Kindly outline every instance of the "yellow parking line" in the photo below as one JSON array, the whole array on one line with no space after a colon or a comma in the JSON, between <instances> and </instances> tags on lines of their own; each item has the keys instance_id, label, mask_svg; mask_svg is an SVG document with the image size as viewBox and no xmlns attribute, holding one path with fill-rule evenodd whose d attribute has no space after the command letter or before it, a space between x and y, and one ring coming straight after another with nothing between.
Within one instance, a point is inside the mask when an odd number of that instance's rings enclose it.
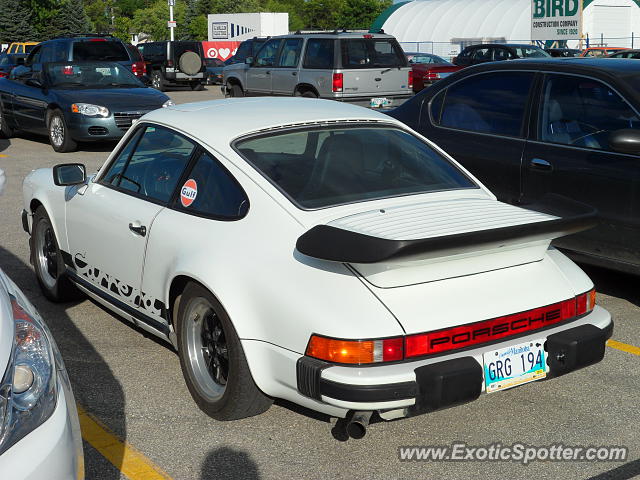
<instances>
[{"instance_id":1,"label":"yellow parking line","mask_svg":"<svg viewBox=\"0 0 640 480\"><path fill-rule=\"evenodd\" d=\"M0 154L0 158L5 158L9 156L5 154Z\"/></svg>"},{"instance_id":2,"label":"yellow parking line","mask_svg":"<svg viewBox=\"0 0 640 480\"><path fill-rule=\"evenodd\" d=\"M171 480L167 473L126 442L122 441L97 419L87 412L79 405L77 405L83 439L99 452L130 480Z\"/></svg>"},{"instance_id":3,"label":"yellow parking line","mask_svg":"<svg viewBox=\"0 0 640 480\"><path fill-rule=\"evenodd\" d=\"M635 346L630 345L617 341L611 339L607 341L607 346L629 353L640 356L640 348Z\"/></svg>"}]
</instances>

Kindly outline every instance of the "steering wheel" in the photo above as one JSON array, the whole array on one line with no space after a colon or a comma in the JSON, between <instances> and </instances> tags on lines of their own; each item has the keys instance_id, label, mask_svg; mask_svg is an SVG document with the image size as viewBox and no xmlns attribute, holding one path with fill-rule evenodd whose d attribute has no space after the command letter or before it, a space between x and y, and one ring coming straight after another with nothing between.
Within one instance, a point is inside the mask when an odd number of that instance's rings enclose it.
<instances>
[{"instance_id":1,"label":"steering wheel","mask_svg":"<svg viewBox=\"0 0 640 480\"><path fill-rule=\"evenodd\" d=\"M158 199L168 199L182 170L182 166L186 163L184 156L173 154L164 154L163 158L151 160L150 164L145 170L143 182L143 190L145 195Z\"/></svg>"},{"instance_id":2,"label":"steering wheel","mask_svg":"<svg viewBox=\"0 0 640 480\"><path fill-rule=\"evenodd\" d=\"M582 129L589 129L593 131L588 133L587 133L576 138L570 141L569 144L574 145L579 141L586 139L593 136L607 131L599 128L585 122L582 122L578 120L571 120L571 122L575 122ZM598 144L597 147L601 145L594 139ZM569 121L564 121L567 123Z\"/></svg>"}]
</instances>

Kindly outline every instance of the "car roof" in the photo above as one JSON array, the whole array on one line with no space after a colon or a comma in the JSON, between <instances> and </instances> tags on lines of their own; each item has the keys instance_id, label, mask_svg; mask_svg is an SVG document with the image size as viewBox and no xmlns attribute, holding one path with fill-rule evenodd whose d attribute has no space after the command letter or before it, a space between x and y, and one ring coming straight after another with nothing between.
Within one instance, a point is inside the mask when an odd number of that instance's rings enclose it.
<instances>
[{"instance_id":1,"label":"car roof","mask_svg":"<svg viewBox=\"0 0 640 480\"><path fill-rule=\"evenodd\" d=\"M227 144L230 140L247 134L286 126L315 124L319 122L352 121L363 121L391 123L399 125L398 121L382 113L346 103L329 100L289 97L252 97L247 98L233 98L175 105L170 107L155 110L144 116L143 119L180 129L213 147L220 145L220 139Z\"/></svg>"},{"instance_id":2,"label":"car roof","mask_svg":"<svg viewBox=\"0 0 640 480\"><path fill-rule=\"evenodd\" d=\"M479 44L471 45L465 48L476 48L481 47L479 48L494 47L520 47L537 48L541 48L537 46L529 44L506 43L505 43L482 43L484 44Z\"/></svg>"},{"instance_id":3,"label":"car roof","mask_svg":"<svg viewBox=\"0 0 640 480\"><path fill-rule=\"evenodd\" d=\"M509 62L490 62L475 66L472 68L509 69L521 69L523 65L530 68L544 70L561 68L564 71L579 71L590 72L597 71L601 73L632 74L640 73L640 63L635 59L621 59L590 57L576 57L570 58L556 57L532 58L519 59Z\"/></svg>"}]
</instances>

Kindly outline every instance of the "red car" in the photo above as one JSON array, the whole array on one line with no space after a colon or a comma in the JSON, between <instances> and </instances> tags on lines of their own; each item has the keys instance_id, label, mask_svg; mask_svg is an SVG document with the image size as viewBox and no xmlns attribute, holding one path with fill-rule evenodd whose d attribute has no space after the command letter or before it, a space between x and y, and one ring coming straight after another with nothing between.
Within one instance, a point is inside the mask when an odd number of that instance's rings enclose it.
<instances>
[{"instance_id":1,"label":"red car","mask_svg":"<svg viewBox=\"0 0 640 480\"><path fill-rule=\"evenodd\" d=\"M583 50L581 57L605 57L609 55L613 54L619 51L625 50L625 47L590 47Z\"/></svg>"},{"instance_id":2,"label":"red car","mask_svg":"<svg viewBox=\"0 0 640 480\"><path fill-rule=\"evenodd\" d=\"M408 52L406 55L410 65L412 66L413 86L413 91L417 93L424 88L429 86L436 81L449 75L454 72L464 68L453 64L436 55L424 53L417 53Z\"/></svg>"}]
</instances>

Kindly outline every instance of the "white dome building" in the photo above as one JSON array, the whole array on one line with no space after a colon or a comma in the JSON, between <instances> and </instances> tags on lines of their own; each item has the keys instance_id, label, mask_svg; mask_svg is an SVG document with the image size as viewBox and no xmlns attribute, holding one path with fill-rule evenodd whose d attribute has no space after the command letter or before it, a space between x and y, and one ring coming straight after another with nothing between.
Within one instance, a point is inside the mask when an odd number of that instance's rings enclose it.
<instances>
[{"instance_id":1,"label":"white dome building","mask_svg":"<svg viewBox=\"0 0 640 480\"><path fill-rule=\"evenodd\" d=\"M446 56L457 54L462 46L474 43L493 41L520 43L530 43L531 0L415 0L407 2L396 3L380 15L373 24L371 30L375 31L382 28L384 32L395 36L406 51L418 51L431 52ZM601 46L640 47L640 0L583 0L583 48L588 36L590 46ZM576 42L570 42L571 46L577 46Z\"/></svg>"}]
</instances>

